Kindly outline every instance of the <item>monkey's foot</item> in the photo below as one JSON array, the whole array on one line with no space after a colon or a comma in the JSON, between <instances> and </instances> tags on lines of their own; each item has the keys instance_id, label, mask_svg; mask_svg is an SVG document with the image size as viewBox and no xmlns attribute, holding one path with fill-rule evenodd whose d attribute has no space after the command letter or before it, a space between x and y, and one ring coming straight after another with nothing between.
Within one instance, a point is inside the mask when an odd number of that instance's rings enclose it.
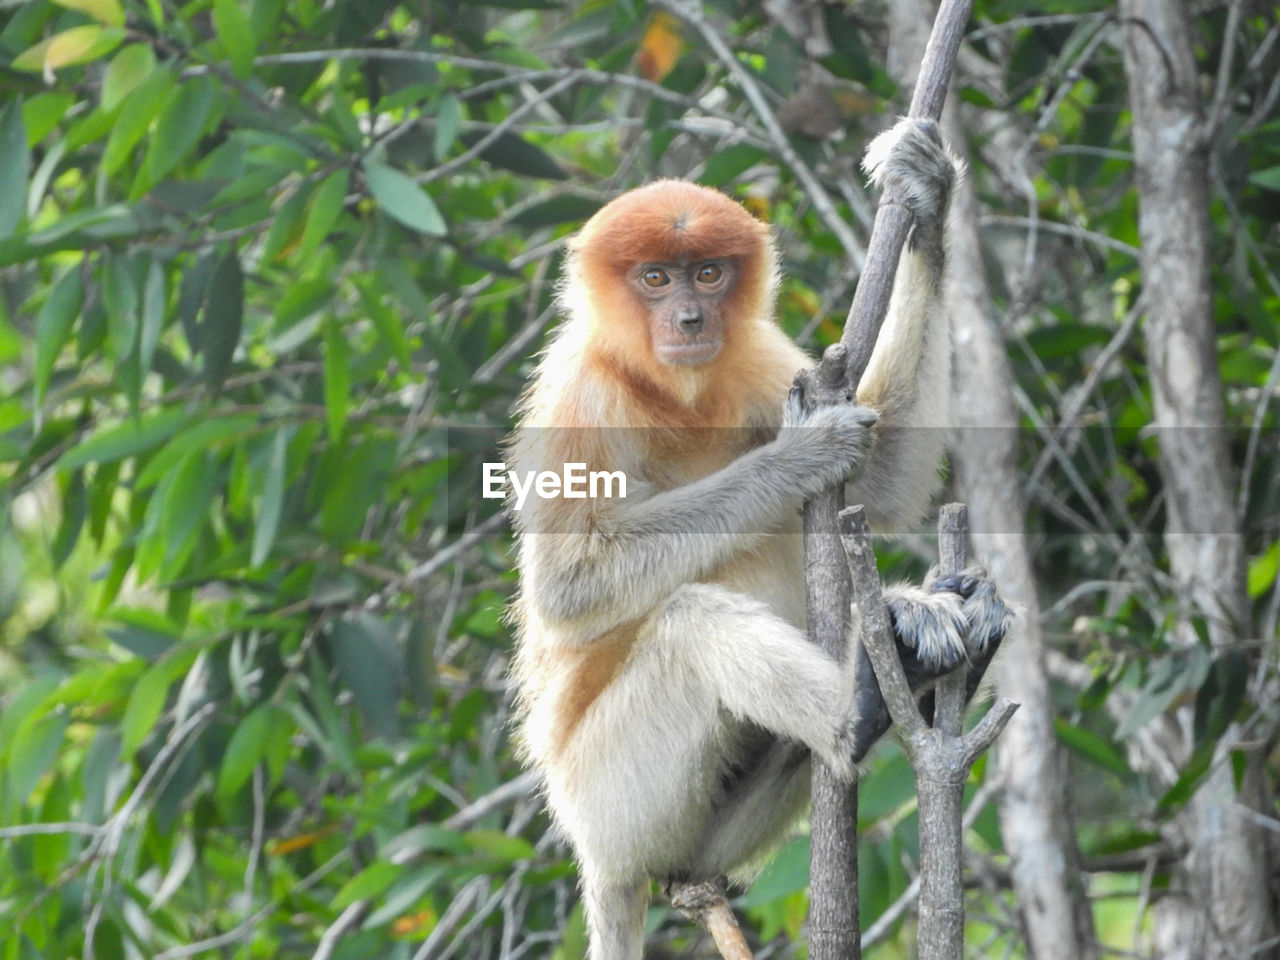
<instances>
[{"instance_id":1,"label":"monkey's foot","mask_svg":"<svg viewBox=\"0 0 1280 960\"><path fill-rule=\"evenodd\" d=\"M885 597L896 638L913 653L917 662L931 674L943 673L966 660L969 654L965 641L968 625L963 609L963 597L944 588L939 592L908 584L901 584L885 590Z\"/></svg>"},{"instance_id":2,"label":"monkey's foot","mask_svg":"<svg viewBox=\"0 0 1280 960\"><path fill-rule=\"evenodd\" d=\"M934 121L903 118L893 127L877 136L868 147L863 163L864 170L873 184L885 190L897 188L900 199L908 205L916 219L916 229L940 236L942 223L954 181L962 168L961 162L952 156L945 147L937 125Z\"/></svg>"},{"instance_id":3,"label":"monkey's foot","mask_svg":"<svg viewBox=\"0 0 1280 960\"><path fill-rule=\"evenodd\" d=\"M981 653L990 645L1001 640L1011 627L1016 617L1014 609L999 596L994 581L981 566L973 566L955 575L931 578L927 583L928 589L958 594L962 599L962 611L967 624L965 633L966 646L971 654Z\"/></svg>"}]
</instances>

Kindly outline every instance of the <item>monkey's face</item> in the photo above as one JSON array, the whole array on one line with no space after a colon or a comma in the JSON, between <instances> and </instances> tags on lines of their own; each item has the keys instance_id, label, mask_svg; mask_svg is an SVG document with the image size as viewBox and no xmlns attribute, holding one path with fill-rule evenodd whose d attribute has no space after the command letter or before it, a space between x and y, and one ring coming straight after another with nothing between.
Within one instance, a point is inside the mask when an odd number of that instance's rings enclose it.
<instances>
[{"instance_id":1,"label":"monkey's face","mask_svg":"<svg viewBox=\"0 0 1280 960\"><path fill-rule=\"evenodd\" d=\"M630 271L629 280L645 308L654 356L664 364L688 366L710 363L720 352L725 340L725 302L734 285L736 265L732 259L683 260L640 264Z\"/></svg>"}]
</instances>

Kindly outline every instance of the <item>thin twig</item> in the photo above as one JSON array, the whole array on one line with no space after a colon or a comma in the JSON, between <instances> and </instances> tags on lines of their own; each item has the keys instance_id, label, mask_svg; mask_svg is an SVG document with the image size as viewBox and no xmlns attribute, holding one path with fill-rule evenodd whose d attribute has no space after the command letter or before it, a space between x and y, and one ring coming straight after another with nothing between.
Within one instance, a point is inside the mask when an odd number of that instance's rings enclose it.
<instances>
[{"instance_id":1,"label":"thin twig","mask_svg":"<svg viewBox=\"0 0 1280 960\"><path fill-rule=\"evenodd\" d=\"M337 945L344 934L359 924L369 910L370 904L369 900L357 900L346 907L335 921L327 927L319 942L311 960L331 960Z\"/></svg>"},{"instance_id":2,"label":"thin twig","mask_svg":"<svg viewBox=\"0 0 1280 960\"><path fill-rule=\"evenodd\" d=\"M724 960L752 960L753 955L728 904L724 889L719 883L705 882L690 882L671 885L667 892L673 906L707 930Z\"/></svg>"},{"instance_id":3,"label":"thin twig","mask_svg":"<svg viewBox=\"0 0 1280 960\"><path fill-rule=\"evenodd\" d=\"M459 810L443 821L442 826L451 830L466 830L489 814L507 804L531 795L539 787L540 777L536 771L528 771L498 787Z\"/></svg>"}]
</instances>

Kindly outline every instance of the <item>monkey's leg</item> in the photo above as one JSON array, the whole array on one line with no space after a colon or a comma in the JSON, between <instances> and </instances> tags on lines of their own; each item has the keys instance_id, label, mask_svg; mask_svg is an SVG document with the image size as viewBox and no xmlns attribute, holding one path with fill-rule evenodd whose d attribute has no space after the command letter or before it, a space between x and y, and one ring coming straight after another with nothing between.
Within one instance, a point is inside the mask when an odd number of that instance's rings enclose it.
<instances>
[{"instance_id":1,"label":"monkey's leg","mask_svg":"<svg viewBox=\"0 0 1280 960\"><path fill-rule=\"evenodd\" d=\"M628 882L607 881L594 876L584 864L581 874L589 941L589 960L641 960L643 952L645 911L648 903L650 882L647 877Z\"/></svg>"},{"instance_id":2,"label":"monkey's leg","mask_svg":"<svg viewBox=\"0 0 1280 960\"><path fill-rule=\"evenodd\" d=\"M760 730L738 766L723 774L723 792L707 824L707 833L692 875L711 877L725 875L734 880L745 865L749 869L795 822L808 800L811 780L810 750L802 744L779 739Z\"/></svg>"},{"instance_id":3,"label":"monkey's leg","mask_svg":"<svg viewBox=\"0 0 1280 960\"><path fill-rule=\"evenodd\" d=\"M691 874L698 877L733 876L735 869L750 863L771 845L771 841L791 826L808 798L811 776L808 750L800 744L770 738L726 778L725 792L709 822L706 843ZM857 708L852 730L851 758L859 763L892 724L867 653L860 645L857 649ZM922 662L916 651L898 639L897 648L909 685L913 691L931 686L934 681L957 667L951 665L940 667ZM966 686L966 703L972 698L1000 645L1002 634L989 642L982 653L972 656ZM932 719L934 691L929 689L920 700L921 714Z\"/></svg>"},{"instance_id":4,"label":"monkey's leg","mask_svg":"<svg viewBox=\"0 0 1280 960\"><path fill-rule=\"evenodd\" d=\"M747 720L779 736L801 742L824 757L836 770L851 774L847 722L852 706L852 672L809 643L803 632L751 597L712 584L690 584L675 592L647 627L648 642L672 660L672 667L692 675L710 695L710 701L740 720Z\"/></svg>"},{"instance_id":5,"label":"monkey's leg","mask_svg":"<svg viewBox=\"0 0 1280 960\"><path fill-rule=\"evenodd\" d=\"M853 726L853 760L859 763L891 725L891 720L866 650L859 645L857 649L857 716ZM906 646L899 640L896 646L910 687L915 692L955 669L955 665L941 667L924 664L914 650ZM1002 637L998 637L989 643L984 652L971 659L966 686L966 704L971 699L981 683L988 667L998 650ZM929 688L918 701L922 715L931 723L934 713L934 690Z\"/></svg>"}]
</instances>

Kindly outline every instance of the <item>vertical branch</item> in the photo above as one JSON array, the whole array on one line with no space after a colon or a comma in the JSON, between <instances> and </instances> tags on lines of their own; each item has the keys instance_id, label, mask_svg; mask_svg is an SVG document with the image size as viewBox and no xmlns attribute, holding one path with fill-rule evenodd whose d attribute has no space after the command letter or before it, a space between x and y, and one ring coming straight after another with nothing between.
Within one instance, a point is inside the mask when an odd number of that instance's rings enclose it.
<instances>
[{"instance_id":1,"label":"vertical branch","mask_svg":"<svg viewBox=\"0 0 1280 960\"><path fill-rule=\"evenodd\" d=\"M857 827L857 785L842 782L826 763L814 757L812 778L811 857L809 932L810 956L815 960L855 960L860 957L860 928L858 916ZM839 516L844 504L844 490L837 486L805 504L803 516L805 555L807 625L810 639L836 658L843 658L849 617L850 584L839 534ZM838 403L845 396L846 352L840 344L831 346L816 369L804 373L806 400L819 403Z\"/></svg>"},{"instance_id":2,"label":"vertical branch","mask_svg":"<svg viewBox=\"0 0 1280 960\"><path fill-rule=\"evenodd\" d=\"M815 759L811 824L810 956L815 960L849 960L861 957L858 919L856 843L856 786L841 784L826 765ZM831 346L816 369L804 372L796 379L805 387L807 401L816 404L847 402L855 398L858 381L868 362L887 312L898 262L912 217L901 199L890 189L880 202L863 269L840 344ZM844 504L844 489L838 485L806 503L804 511L806 599L810 640L843 658L849 606L849 579L840 538L839 516ZM934 25L913 100L911 116L939 119L957 49L972 8L972 0L944 0Z\"/></svg>"},{"instance_id":3,"label":"vertical branch","mask_svg":"<svg viewBox=\"0 0 1280 960\"><path fill-rule=\"evenodd\" d=\"M1244 543L1234 506L1232 459L1227 443L1211 269L1217 254L1209 213L1211 119L1205 124L1196 51L1199 40L1186 5L1172 0L1121 0L1119 7L1124 25L1124 58L1130 108L1143 285L1146 297L1145 340L1165 506L1165 544L1180 606L1172 642L1193 649L1201 643L1193 624L1196 617L1204 618L1215 654L1237 645L1249 623ZM1211 960L1273 952L1278 923L1267 893L1267 866L1258 853L1265 842L1249 812L1271 806L1260 775L1267 759L1240 726L1232 724L1222 735L1211 767L1170 829L1188 851L1176 875L1188 901L1167 899L1156 908L1153 929L1157 953L1191 955ZM1183 732L1191 728L1191 707L1175 706L1160 722L1178 735L1170 759L1182 770L1200 746Z\"/></svg>"},{"instance_id":4,"label":"vertical branch","mask_svg":"<svg viewBox=\"0 0 1280 960\"><path fill-rule=\"evenodd\" d=\"M868 246L867 256L846 321L841 341L847 347L850 378L854 390L868 363L887 312L901 251L911 224L910 211L895 188L890 188L881 198ZM972 7L972 0L944 0L939 9L922 61L908 116L936 121L940 119L953 65Z\"/></svg>"},{"instance_id":5,"label":"vertical branch","mask_svg":"<svg viewBox=\"0 0 1280 960\"><path fill-rule=\"evenodd\" d=\"M898 656L883 604L865 512L860 506L841 512L843 542L856 602L863 611L860 640L875 669L886 705L900 733L917 781L921 852L918 943L921 960L961 960L963 953L963 788L970 766L1004 728L1018 704L1001 699L970 734L949 733L941 724L926 725L912 695ZM966 530L965 507L954 504L944 507L940 524L941 552L945 566L963 565ZM965 685L964 671L959 671L959 695L963 701Z\"/></svg>"},{"instance_id":6,"label":"vertical branch","mask_svg":"<svg viewBox=\"0 0 1280 960\"><path fill-rule=\"evenodd\" d=\"M968 536L968 508L962 503L951 503L943 506L940 512L938 525L939 573L944 576L960 573L965 568ZM961 733L968 681L968 668L961 666L939 680L936 689L934 725L946 735L957 736Z\"/></svg>"},{"instance_id":7,"label":"vertical branch","mask_svg":"<svg viewBox=\"0 0 1280 960\"><path fill-rule=\"evenodd\" d=\"M919 948L921 958L958 958L962 955L964 916L963 887L963 786L969 769L958 760L968 670L961 666L937 682L934 721L927 748L911 756L917 777L920 853ZM938 520L939 567L941 575L956 574L964 568L968 527L967 508L961 503L944 504Z\"/></svg>"}]
</instances>

